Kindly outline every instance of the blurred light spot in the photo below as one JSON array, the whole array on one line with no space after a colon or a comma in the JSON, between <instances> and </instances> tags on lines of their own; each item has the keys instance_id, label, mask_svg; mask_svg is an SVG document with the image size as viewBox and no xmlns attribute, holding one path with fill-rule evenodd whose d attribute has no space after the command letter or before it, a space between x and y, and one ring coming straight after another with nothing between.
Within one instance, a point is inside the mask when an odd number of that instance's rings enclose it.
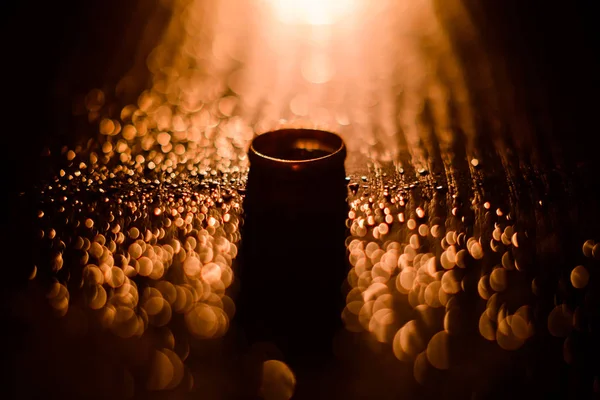
<instances>
[{"instance_id":1,"label":"blurred light spot","mask_svg":"<svg viewBox=\"0 0 600 400\"><path fill-rule=\"evenodd\" d=\"M448 334L444 331L440 331L433 336L430 340L426 350L427 358L433 367L443 370L450 368L449 345L449 338Z\"/></svg>"},{"instance_id":2,"label":"blurred light spot","mask_svg":"<svg viewBox=\"0 0 600 400\"><path fill-rule=\"evenodd\" d=\"M588 285L589 277L589 273L584 266L579 265L574 268L571 272L570 278L573 286L578 289L581 289Z\"/></svg>"},{"instance_id":3,"label":"blurred light spot","mask_svg":"<svg viewBox=\"0 0 600 400\"><path fill-rule=\"evenodd\" d=\"M262 375L260 389L260 396L266 400L287 400L292 398L296 384L296 379L291 369L283 362L276 360L268 360L263 363L262 370Z\"/></svg>"}]
</instances>

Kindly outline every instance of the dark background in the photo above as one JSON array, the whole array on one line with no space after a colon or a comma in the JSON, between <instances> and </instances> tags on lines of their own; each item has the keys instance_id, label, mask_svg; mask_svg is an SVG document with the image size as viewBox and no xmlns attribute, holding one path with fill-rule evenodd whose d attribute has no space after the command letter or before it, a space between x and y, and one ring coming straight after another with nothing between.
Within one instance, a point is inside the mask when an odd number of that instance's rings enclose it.
<instances>
[{"instance_id":1,"label":"dark background","mask_svg":"<svg viewBox=\"0 0 600 400\"><path fill-rule=\"evenodd\" d=\"M0 31L3 53L2 80L5 86L4 106L6 126L3 138L3 169L9 192L19 191L28 187L44 173L40 168L40 153L45 146L65 142L65 138L73 135L71 106L75 96L84 95L92 88L110 85L114 86L118 80L133 64L135 51L146 23L158 2L129 0L83 1L68 0L56 2L36 1L19 1L2 5Z\"/></svg>"}]
</instances>

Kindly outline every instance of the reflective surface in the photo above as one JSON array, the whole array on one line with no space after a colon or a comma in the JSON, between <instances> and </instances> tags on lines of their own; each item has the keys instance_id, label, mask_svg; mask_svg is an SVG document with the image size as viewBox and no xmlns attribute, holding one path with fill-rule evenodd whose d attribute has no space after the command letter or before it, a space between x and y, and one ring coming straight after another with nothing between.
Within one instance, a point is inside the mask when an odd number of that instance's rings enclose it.
<instances>
[{"instance_id":1,"label":"reflective surface","mask_svg":"<svg viewBox=\"0 0 600 400\"><path fill-rule=\"evenodd\" d=\"M544 68L527 64L492 15L498 10L459 1L332 1L164 1L155 7L138 5L137 13L147 24L124 34L123 68L78 95L68 71L57 82L72 103L70 118L63 109L56 111L59 133L50 138L40 158L41 177L19 192L4 233L5 255L16 280L7 305L4 345L14 376L7 388L14 398L33 398L45 393L54 398L291 398L484 398L569 396L580 399L600 391L597 350L598 310L597 270L600 251L598 236L596 140L572 132L585 121L586 102L570 107L541 76ZM340 133L348 147L347 172L346 265L340 330L334 336L334 357L296 372L274 343L248 343L235 316L243 286L236 259L241 245L250 140L257 134L280 128L320 128ZM298 260L281 250L287 239L299 250L311 248L325 222L316 204L303 209L303 237L280 235L290 227L269 223L270 233L257 238L266 257L276 254L283 264ZM306 278L319 283L319 256L319 252L306 252ZM314 334L323 328L306 322ZM320 307L318 296L306 305Z\"/></svg>"}]
</instances>

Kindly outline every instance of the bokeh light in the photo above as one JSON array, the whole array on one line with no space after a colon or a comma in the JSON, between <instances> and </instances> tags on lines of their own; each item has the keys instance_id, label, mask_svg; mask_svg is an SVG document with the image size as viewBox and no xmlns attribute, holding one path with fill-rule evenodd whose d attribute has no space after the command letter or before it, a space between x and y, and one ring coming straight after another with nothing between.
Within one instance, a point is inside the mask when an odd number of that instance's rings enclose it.
<instances>
[{"instance_id":1,"label":"bokeh light","mask_svg":"<svg viewBox=\"0 0 600 400\"><path fill-rule=\"evenodd\" d=\"M33 192L36 262L28 271L29 288L41 288L53 315L73 337L83 337L108 359L107 370L116 357L127 367L119 372L124 394L140 391L174 393L194 391L211 399L246 383L232 372L241 357L236 353L237 259L241 244L248 165L247 149L254 136L281 127L321 128L339 132L348 146L347 278L343 284L345 303L339 314L346 330L335 338L345 345L337 367L349 376L331 374L351 393L364 393L368 376L381 391L401 381L400 394L408 393L412 381L428 388L468 387L474 399L478 382L496 379L486 363L504 366L510 357L525 358L539 337L560 342L561 357L574 366L577 339L595 334L589 321L598 305L593 294L600 244L588 237L576 243L577 257L556 257L568 241L554 232L558 222L575 214L567 200L550 212L546 207L557 172L530 167L531 152L499 133L510 130L497 115L490 127L479 127L489 109L501 108L487 94L499 90L487 62L473 62L479 80L474 86L456 48L456 28L475 54L480 54L480 38L462 2L367 0L311 1L172 0L163 2L171 16L160 39L144 60L143 71L133 69L112 87L92 88L73 105L93 134L80 133L74 142L59 149L53 178L43 182ZM291 399L307 371L292 371L285 361L269 356L252 373L261 373L256 394L268 399ZM322 276L308 264L306 270L315 285ZM316 231L321 226L318 217L303 222ZM136 89L145 74L150 77L142 92Z\"/></svg>"}]
</instances>

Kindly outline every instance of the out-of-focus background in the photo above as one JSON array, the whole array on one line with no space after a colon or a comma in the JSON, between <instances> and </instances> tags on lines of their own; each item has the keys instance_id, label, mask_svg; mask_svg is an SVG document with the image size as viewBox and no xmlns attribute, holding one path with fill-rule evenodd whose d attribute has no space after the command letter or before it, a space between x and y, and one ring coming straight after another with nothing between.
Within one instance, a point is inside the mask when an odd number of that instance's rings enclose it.
<instances>
[{"instance_id":1,"label":"out-of-focus background","mask_svg":"<svg viewBox=\"0 0 600 400\"><path fill-rule=\"evenodd\" d=\"M1 236L3 275L4 392L11 398L251 398L399 398L594 397L600 394L598 276L600 252L597 202L600 140L597 133L598 35L591 1L553 2L532 1L352 0L223 0L91 1L17 2L1 6L2 76L4 86L2 160L5 214ZM270 345L246 347L235 320L236 295L243 284L236 279L236 255L240 246L249 141L256 135L281 127L321 128L339 133L348 145L347 281L344 285L343 331L335 337L335 360L310 372L292 370Z\"/></svg>"},{"instance_id":2,"label":"out-of-focus background","mask_svg":"<svg viewBox=\"0 0 600 400\"><path fill-rule=\"evenodd\" d=\"M19 148L25 137L30 145L20 151L11 152L10 164L22 157L22 153L34 153L32 143L38 151L49 138L70 134L67 124L74 97L87 93L90 87L115 86L128 72L136 74L138 87L131 88L131 95L146 88L150 78L145 59L165 35L171 48L195 41L209 56L213 35L218 35L236 54L233 58L254 59L249 67L265 74L276 69L285 80L286 56L310 57L313 69L323 60L321 74L343 75L344 83L353 81L355 86L348 85L349 98L364 98L364 92L350 92L361 87L360 81L384 77L397 86L387 89L387 96L396 96L403 85L418 85L425 75L433 75L431 63L457 65L446 69L459 69L469 82L460 83L467 89L499 102L510 97L528 106L518 107L521 113L560 120L563 125L553 131L586 131L592 115L598 35L595 30L589 1L582 0L563 4L548 4L543 1L490 3L463 1L444 2L424 1L411 5L386 1L371 6L357 1L332 1L333 6L297 5L303 2L273 0L253 2L220 1L214 4L194 2L198 20L187 22L203 35L192 39L183 21L168 21L187 2L108 2L14 3L3 6L2 25L7 99L21 107L11 107L11 116L5 122L12 129L23 128L23 119L28 118L28 135L5 135L6 147ZM315 22L348 18L329 29L313 29L312 37L298 25L310 26L310 15L301 9L315 7ZM258 79L254 84L264 90L275 85L294 91L294 83ZM564 140L569 143L579 143L594 139L596 135L582 134L582 140ZM223 73L237 68L223 61ZM271 59L259 52L272 48ZM294 22L285 13L299 15ZM537 129L538 134L547 133L549 129ZM497 89L490 95L492 80ZM57 135L41 134L50 129ZM454 80L447 71L445 80ZM558 139L570 136L556 133ZM343 61L343 65L327 65ZM257 90L254 96L265 95ZM534 111L552 109L547 113Z\"/></svg>"}]
</instances>

